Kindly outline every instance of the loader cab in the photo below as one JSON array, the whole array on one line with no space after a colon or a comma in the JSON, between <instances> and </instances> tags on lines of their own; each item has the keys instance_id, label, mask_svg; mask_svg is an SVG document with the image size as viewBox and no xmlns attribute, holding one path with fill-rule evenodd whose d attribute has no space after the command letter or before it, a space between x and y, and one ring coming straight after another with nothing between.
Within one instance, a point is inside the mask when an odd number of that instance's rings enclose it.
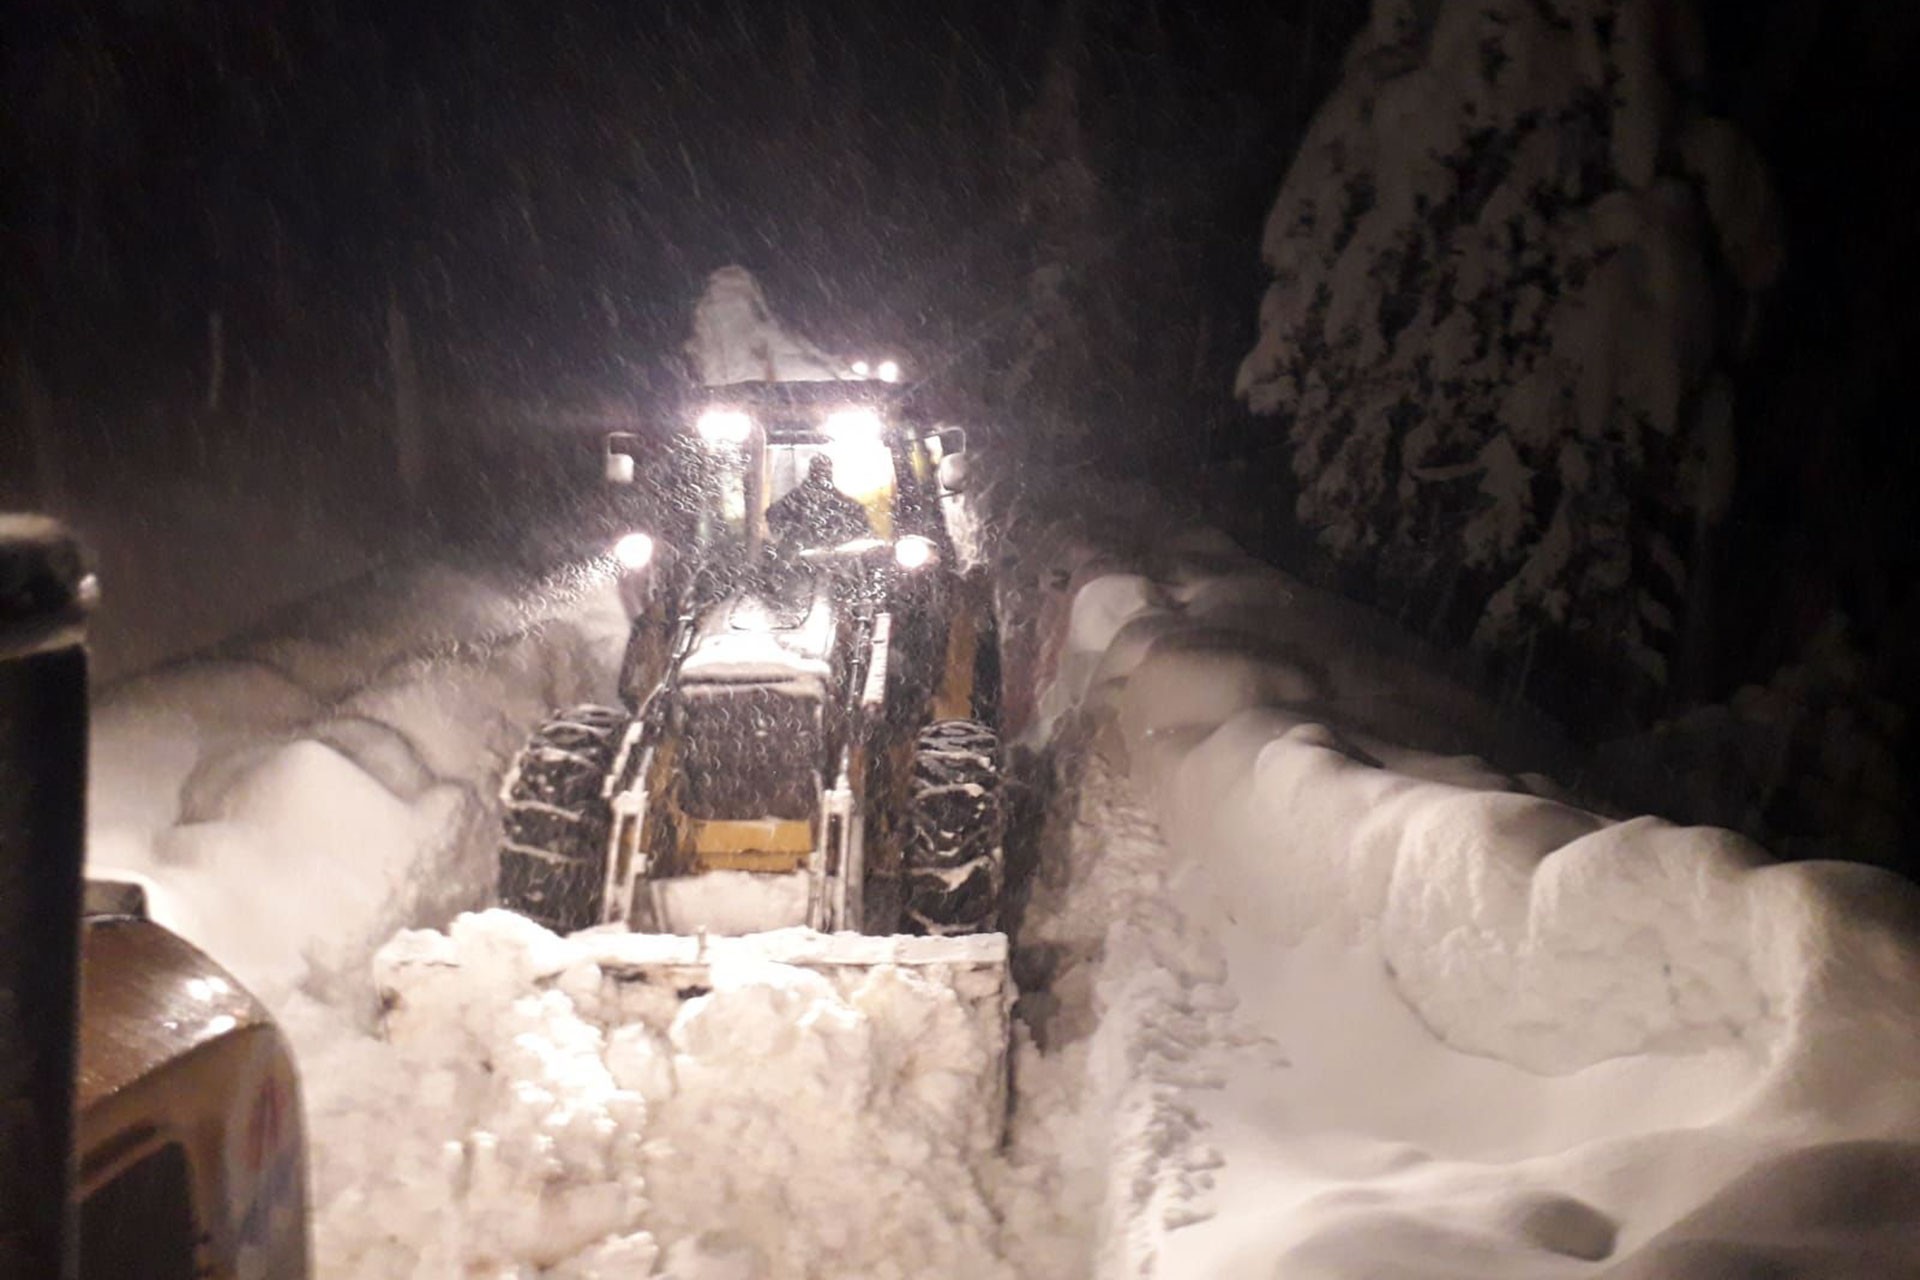
<instances>
[{"instance_id":1,"label":"loader cab","mask_svg":"<svg viewBox=\"0 0 1920 1280\"><path fill-rule=\"evenodd\" d=\"M922 433L912 427L897 402L897 389L881 382L825 381L801 383L754 383L706 389L687 410L695 432L726 475L716 501L721 518L740 540L756 548L766 540L766 511L805 479L814 457L826 457L833 465L835 487L862 505L876 537L889 541L906 534L943 540L939 508L938 459ZM931 437L959 446L957 432Z\"/></svg>"},{"instance_id":2,"label":"loader cab","mask_svg":"<svg viewBox=\"0 0 1920 1280\"><path fill-rule=\"evenodd\" d=\"M895 530L898 481L885 427L877 413L842 412L836 435L802 423L769 428L765 452L763 488L766 509L770 509L806 480L815 458L824 458L832 465L835 488L860 504L876 537L890 538Z\"/></svg>"}]
</instances>

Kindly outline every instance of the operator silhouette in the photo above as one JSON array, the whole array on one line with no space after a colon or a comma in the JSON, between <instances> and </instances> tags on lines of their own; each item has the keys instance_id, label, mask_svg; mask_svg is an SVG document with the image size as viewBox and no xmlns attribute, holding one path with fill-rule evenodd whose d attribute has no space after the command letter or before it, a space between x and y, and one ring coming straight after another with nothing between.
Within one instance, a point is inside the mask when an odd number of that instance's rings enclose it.
<instances>
[{"instance_id":1,"label":"operator silhouette","mask_svg":"<svg viewBox=\"0 0 1920 1280\"><path fill-rule=\"evenodd\" d=\"M824 455L813 456L805 479L767 509L767 521L770 532L783 544L794 549L836 546L872 534L872 527L863 504L840 492L834 484L832 461Z\"/></svg>"}]
</instances>

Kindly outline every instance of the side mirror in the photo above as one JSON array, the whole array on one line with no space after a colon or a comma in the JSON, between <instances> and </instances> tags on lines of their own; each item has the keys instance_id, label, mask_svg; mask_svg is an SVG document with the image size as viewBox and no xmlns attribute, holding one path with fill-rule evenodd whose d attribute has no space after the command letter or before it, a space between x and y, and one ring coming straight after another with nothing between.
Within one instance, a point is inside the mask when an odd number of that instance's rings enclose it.
<instances>
[{"instance_id":1,"label":"side mirror","mask_svg":"<svg viewBox=\"0 0 1920 1280\"><path fill-rule=\"evenodd\" d=\"M965 492L968 466L965 455L946 455L938 462L937 475L940 489L943 494L956 494Z\"/></svg>"},{"instance_id":2,"label":"side mirror","mask_svg":"<svg viewBox=\"0 0 1920 1280\"><path fill-rule=\"evenodd\" d=\"M612 433L606 438L604 456L604 476L608 483L628 485L634 483L636 466L634 452L639 446L638 436L628 433Z\"/></svg>"},{"instance_id":3,"label":"side mirror","mask_svg":"<svg viewBox=\"0 0 1920 1280\"><path fill-rule=\"evenodd\" d=\"M943 462L947 458L959 456L966 451L966 433L964 428L956 426L942 427L927 439L937 446L935 457Z\"/></svg>"}]
</instances>

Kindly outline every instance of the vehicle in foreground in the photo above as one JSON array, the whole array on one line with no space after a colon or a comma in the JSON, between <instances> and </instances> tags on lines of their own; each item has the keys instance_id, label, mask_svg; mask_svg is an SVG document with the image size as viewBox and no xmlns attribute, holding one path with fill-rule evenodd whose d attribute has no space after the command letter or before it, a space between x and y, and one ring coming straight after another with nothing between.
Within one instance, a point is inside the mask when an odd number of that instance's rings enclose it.
<instances>
[{"instance_id":1,"label":"vehicle in foreground","mask_svg":"<svg viewBox=\"0 0 1920 1280\"><path fill-rule=\"evenodd\" d=\"M305 1143L297 1077L286 1042L262 1006L207 957L147 917L143 889L131 883L83 882L88 691L82 626L95 589L74 539L55 523L35 517L0 516L0 805L0 1184L0 1276L93 1280L280 1280L309 1274Z\"/></svg>"}]
</instances>

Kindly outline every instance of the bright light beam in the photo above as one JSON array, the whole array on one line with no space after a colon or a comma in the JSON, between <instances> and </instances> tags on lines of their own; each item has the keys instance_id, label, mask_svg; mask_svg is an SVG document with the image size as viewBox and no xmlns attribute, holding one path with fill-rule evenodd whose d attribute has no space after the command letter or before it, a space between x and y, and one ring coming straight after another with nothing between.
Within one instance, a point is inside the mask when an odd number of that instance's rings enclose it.
<instances>
[{"instance_id":1,"label":"bright light beam","mask_svg":"<svg viewBox=\"0 0 1920 1280\"><path fill-rule=\"evenodd\" d=\"M712 446L737 446L745 443L752 430L752 420L748 414L739 410L717 408L706 410L697 421L696 429L702 440Z\"/></svg>"},{"instance_id":2,"label":"bright light beam","mask_svg":"<svg viewBox=\"0 0 1920 1280\"><path fill-rule=\"evenodd\" d=\"M896 540L893 547L893 553L896 564L902 568L910 571L919 569L931 563L935 557L936 549L931 540L919 535L906 535Z\"/></svg>"},{"instance_id":3,"label":"bright light beam","mask_svg":"<svg viewBox=\"0 0 1920 1280\"><path fill-rule=\"evenodd\" d=\"M655 549L654 540L647 534L640 532L632 532L620 538L613 547L613 557L627 571L637 571L646 567L652 560Z\"/></svg>"}]
</instances>

